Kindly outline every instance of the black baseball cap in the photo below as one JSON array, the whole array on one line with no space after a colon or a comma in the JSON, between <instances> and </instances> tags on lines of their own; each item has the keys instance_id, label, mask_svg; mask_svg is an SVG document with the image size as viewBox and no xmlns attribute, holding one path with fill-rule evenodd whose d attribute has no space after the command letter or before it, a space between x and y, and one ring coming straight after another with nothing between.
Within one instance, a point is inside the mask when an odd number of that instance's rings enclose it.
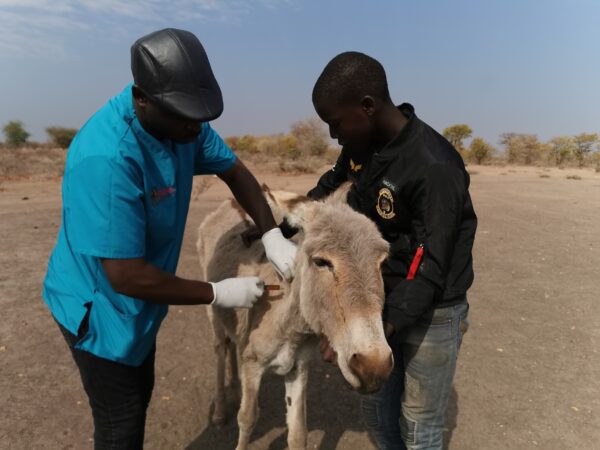
<instances>
[{"instance_id":1,"label":"black baseball cap","mask_svg":"<svg viewBox=\"0 0 600 450\"><path fill-rule=\"evenodd\" d=\"M204 122L216 119L223 113L223 101L221 91L212 71L206 52L197 37L192 32L171 28L167 28L149 34L138 39L131 47L131 67L135 85L144 93L167 109L186 118Z\"/></svg>"}]
</instances>

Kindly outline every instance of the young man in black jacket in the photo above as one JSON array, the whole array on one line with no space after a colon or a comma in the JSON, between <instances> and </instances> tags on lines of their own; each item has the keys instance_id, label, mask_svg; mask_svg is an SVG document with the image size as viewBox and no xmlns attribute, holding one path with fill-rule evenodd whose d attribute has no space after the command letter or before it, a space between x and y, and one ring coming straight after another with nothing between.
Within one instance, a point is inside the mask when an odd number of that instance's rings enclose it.
<instances>
[{"instance_id":1,"label":"young man in black jacket","mask_svg":"<svg viewBox=\"0 0 600 450\"><path fill-rule=\"evenodd\" d=\"M331 136L343 147L340 156L333 168L324 174L308 195L315 200L325 197L346 181L354 182L347 201L353 208L371 218L391 246L390 256L382 267L386 295L383 321L395 358L395 370L381 392L364 398L362 408L366 423L378 446L383 449L442 449L444 417L462 337L468 326L466 292L473 282L472 251L477 221L468 190L470 180L461 157L448 141L417 117L413 107L406 103L396 107L390 98L385 72L381 64L369 56L356 52L347 52L339 55L329 62L316 82L313 92L313 103L318 114L329 127ZM325 345L321 347L326 359L331 359L333 351Z\"/></svg>"}]
</instances>

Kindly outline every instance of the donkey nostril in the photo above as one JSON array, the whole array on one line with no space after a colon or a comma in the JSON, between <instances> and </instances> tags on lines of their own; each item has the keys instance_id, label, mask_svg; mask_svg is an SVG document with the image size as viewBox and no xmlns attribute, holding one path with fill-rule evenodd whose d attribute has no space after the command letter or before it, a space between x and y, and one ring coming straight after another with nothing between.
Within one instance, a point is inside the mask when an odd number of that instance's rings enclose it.
<instances>
[{"instance_id":1,"label":"donkey nostril","mask_svg":"<svg viewBox=\"0 0 600 450\"><path fill-rule=\"evenodd\" d=\"M363 369L361 362L363 358L360 354L356 353L354 353L351 357L349 362L349 366L352 371L357 375L360 377L361 374Z\"/></svg>"}]
</instances>

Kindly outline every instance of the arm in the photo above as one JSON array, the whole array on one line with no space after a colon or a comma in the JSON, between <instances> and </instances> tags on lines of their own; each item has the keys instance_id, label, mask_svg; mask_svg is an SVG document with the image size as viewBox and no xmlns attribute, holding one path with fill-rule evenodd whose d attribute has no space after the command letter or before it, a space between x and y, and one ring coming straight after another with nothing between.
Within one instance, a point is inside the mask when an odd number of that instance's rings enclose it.
<instances>
[{"instance_id":1,"label":"arm","mask_svg":"<svg viewBox=\"0 0 600 450\"><path fill-rule=\"evenodd\" d=\"M179 305L212 304L225 307L250 307L262 293L262 282L256 277L244 277L229 279L214 283L184 279L162 270L142 258L130 259L102 259L102 264L106 275L113 289L118 293L153 303ZM219 175L229 185L240 204L248 210L254 220L266 227L276 225L256 180L238 159L231 169ZM262 202L256 200L257 196Z\"/></svg>"},{"instance_id":2,"label":"arm","mask_svg":"<svg viewBox=\"0 0 600 450\"><path fill-rule=\"evenodd\" d=\"M222 307L251 307L254 303L263 293L263 282L256 277L243 277L227 279L214 283L183 279L160 269L148 262L143 258L132 259L101 259L104 272L114 291L127 296L137 298L151 303L177 305L211 304Z\"/></svg>"},{"instance_id":3,"label":"arm","mask_svg":"<svg viewBox=\"0 0 600 450\"><path fill-rule=\"evenodd\" d=\"M206 123L199 139L200 143L195 162L195 174L210 173L216 173L229 187L237 201L247 213L251 216L262 235L262 239L267 257L279 274L284 278L289 280L293 275L294 262L296 251L296 246L285 238L277 226L261 189L255 178L245 166L233 153L216 132L211 129Z\"/></svg>"},{"instance_id":4,"label":"arm","mask_svg":"<svg viewBox=\"0 0 600 450\"><path fill-rule=\"evenodd\" d=\"M259 230L267 258L282 278L289 280L293 277L293 271L296 252L296 245L284 237L281 230L276 224L270 208L256 179L239 159L231 168L218 176L226 182L238 202L247 213L251 216Z\"/></svg>"},{"instance_id":5,"label":"arm","mask_svg":"<svg viewBox=\"0 0 600 450\"><path fill-rule=\"evenodd\" d=\"M255 294L261 293L260 280L251 278L240 279L232 289L231 281L225 280L213 284L181 279L152 265L145 259L147 231L142 169L136 161L126 158L107 158L100 155L84 159L66 173L65 206L64 219L71 247L75 252L97 258L101 263L108 281L115 292L151 302L166 304L207 304L213 302L220 306L250 307L256 301Z\"/></svg>"},{"instance_id":6,"label":"arm","mask_svg":"<svg viewBox=\"0 0 600 450\"><path fill-rule=\"evenodd\" d=\"M238 159L232 167L226 171L218 175L229 187L235 198L245 211L249 214L260 231L261 235L277 226L270 208L256 179L243 163Z\"/></svg>"},{"instance_id":7,"label":"arm","mask_svg":"<svg viewBox=\"0 0 600 450\"><path fill-rule=\"evenodd\" d=\"M453 252L458 228L461 222L463 207L467 190L465 177L462 171L455 167L444 165L437 165L428 169L411 196L410 206L414 215L414 228L424 249L423 257L414 278L410 280L402 279L387 296L384 317L388 331L390 324L397 332L412 323L432 306L434 299L443 296L446 277Z\"/></svg>"},{"instance_id":8,"label":"arm","mask_svg":"<svg viewBox=\"0 0 600 450\"><path fill-rule=\"evenodd\" d=\"M152 303L179 305L210 304L214 300L213 290L211 284L206 282L183 279L162 270L142 258L132 259L102 259L102 265L106 276L114 291L127 296L145 300Z\"/></svg>"},{"instance_id":9,"label":"arm","mask_svg":"<svg viewBox=\"0 0 600 450\"><path fill-rule=\"evenodd\" d=\"M323 174L320 178L316 186L308 192L307 196L314 200L319 200L327 196L333 192L348 179L347 172L348 174L349 159L342 150L338 159L332 168Z\"/></svg>"}]
</instances>

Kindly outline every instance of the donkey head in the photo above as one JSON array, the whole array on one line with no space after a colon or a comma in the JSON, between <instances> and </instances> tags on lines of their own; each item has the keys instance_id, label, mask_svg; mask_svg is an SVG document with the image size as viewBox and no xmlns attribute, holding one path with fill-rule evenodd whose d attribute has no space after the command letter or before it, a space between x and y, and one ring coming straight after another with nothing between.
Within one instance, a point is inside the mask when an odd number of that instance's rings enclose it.
<instances>
[{"instance_id":1,"label":"donkey head","mask_svg":"<svg viewBox=\"0 0 600 450\"><path fill-rule=\"evenodd\" d=\"M323 202L311 201L305 197L288 193L266 190L267 197L274 211L283 214L289 223L299 228L301 232L292 291L299 301L301 314L308 325L316 333L324 333L338 356L338 364L343 375L352 387L364 393L378 391L389 375L393 366L392 354L385 338L382 321L382 312L384 301L384 286L380 268L388 253L389 245L381 236L374 223L348 206L345 200L348 188L343 187Z\"/></svg>"}]
</instances>

